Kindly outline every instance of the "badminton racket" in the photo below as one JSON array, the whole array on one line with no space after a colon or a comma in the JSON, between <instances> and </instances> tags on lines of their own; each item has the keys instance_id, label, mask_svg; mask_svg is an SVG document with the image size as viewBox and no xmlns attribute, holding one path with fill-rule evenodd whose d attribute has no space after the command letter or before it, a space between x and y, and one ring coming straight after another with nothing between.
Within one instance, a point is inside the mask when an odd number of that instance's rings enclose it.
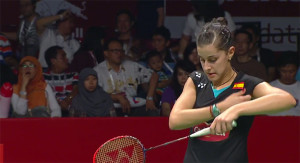
<instances>
[{"instance_id":1,"label":"badminton racket","mask_svg":"<svg viewBox=\"0 0 300 163\"><path fill-rule=\"evenodd\" d=\"M94 154L93 163L140 163L145 162L145 155L147 151L164 146L183 140L189 138L193 138L208 135L210 134L210 128L208 127L187 136L183 137L152 147L148 148L149 149L144 148L143 144L136 138L132 136L124 135L126 136L118 136L111 139L107 141L98 148ZM233 121L231 126L235 127L237 126L237 122Z\"/></svg>"}]
</instances>

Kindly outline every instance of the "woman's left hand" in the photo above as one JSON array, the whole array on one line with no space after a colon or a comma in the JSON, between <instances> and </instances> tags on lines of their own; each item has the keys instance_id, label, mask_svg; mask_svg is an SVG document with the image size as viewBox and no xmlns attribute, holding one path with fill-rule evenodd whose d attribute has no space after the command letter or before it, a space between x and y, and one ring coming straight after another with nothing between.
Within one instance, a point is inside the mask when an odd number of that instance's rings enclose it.
<instances>
[{"instance_id":1,"label":"woman's left hand","mask_svg":"<svg viewBox=\"0 0 300 163\"><path fill-rule=\"evenodd\" d=\"M211 134L216 135L222 135L228 131L232 130L233 129L232 122L238 118L238 114L232 107L228 109L215 118L213 122L210 127L211 133Z\"/></svg>"}]
</instances>

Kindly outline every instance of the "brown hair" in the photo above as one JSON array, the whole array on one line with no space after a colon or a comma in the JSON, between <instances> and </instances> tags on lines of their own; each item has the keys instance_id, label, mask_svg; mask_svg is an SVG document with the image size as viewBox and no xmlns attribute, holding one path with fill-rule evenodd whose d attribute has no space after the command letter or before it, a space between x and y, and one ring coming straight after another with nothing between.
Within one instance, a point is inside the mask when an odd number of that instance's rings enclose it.
<instances>
[{"instance_id":1,"label":"brown hair","mask_svg":"<svg viewBox=\"0 0 300 163\"><path fill-rule=\"evenodd\" d=\"M201 47L206 45L210 45L212 44L219 50L221 50L228 51L232 44L232 38L231 33L227 26L227 22L225 18L223 17L217 17L219 18L215 18L210 22L206 23L201 29L199 34L197 36L197 46Z\"/></svg>"}]
</instances>

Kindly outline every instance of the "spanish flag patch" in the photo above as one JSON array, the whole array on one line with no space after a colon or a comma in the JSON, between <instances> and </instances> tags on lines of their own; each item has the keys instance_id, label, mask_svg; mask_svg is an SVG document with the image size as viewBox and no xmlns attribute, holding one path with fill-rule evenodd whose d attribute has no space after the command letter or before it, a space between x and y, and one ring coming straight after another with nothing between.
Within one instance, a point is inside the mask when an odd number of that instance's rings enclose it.
<instances>
[{"instance_id":1,"label":"spanish flag patch","mask_svg":"<svg viewBox=\"0 0 300 163\"><path fill-rule=\"evenodd\" d=\"M239 83L234 83L234 85L232 89L244 89L244 82L237 82Z\"/></svg>"}]
</instances>

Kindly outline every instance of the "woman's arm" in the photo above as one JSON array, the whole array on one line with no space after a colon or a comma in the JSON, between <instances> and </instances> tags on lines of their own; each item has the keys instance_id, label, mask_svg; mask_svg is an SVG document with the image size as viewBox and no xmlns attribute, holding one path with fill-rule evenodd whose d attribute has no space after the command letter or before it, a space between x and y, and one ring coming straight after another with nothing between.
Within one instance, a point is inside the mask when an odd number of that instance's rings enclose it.
<instances>
[{"instance_id":1,"label":"woman's arm","mask_svg":"<svg viewBox=\"0 0 300 163\"><path fill-rule=\"evenodd\" d=\"M197 109L192 109L195 103L196 97L196 89L194 84L191 78L188 78L188 79L185 85L182 93L174 105L170 114L169 121L169 125L170 129L175 130L183 129L191 127L201 123L212 119L212 117L210 113L210 108L209 106Z\"/></svg>"},{"instance_id":2,"label":"woman's arm","mask_svg":"<svg viewBox=\"0 0 300 163\"><path fill-rule=\"evenodd\" d=\"M51 113L51 117L61 117L61 109L57 101L53 92L52 88L47 84L46 88L47 98L48 106L50 107Z\"/></svg>"},{"instance_id":3,"label":"woman's arm","mask_svg":"<svg viewBox=\"0 0 300 163\"><path fill-rule=\"evenodd\" d=\"M296 101L292 95L285 91L272 86L266 82L264 82L259 84L255 87L253 94L253 96L255 99L244 104L239 104L243 106L244 107L238 107L237 111L239 112L239 116L250 115L254 115L272 113L280 112L286 110L290 109L296 105Z\"/></svg>"},{"instance_id":4,"label":"woman's arm","mask_svg":"<svg viewBox=\"0 0 300 163\"><path fill-rule=\"evenodd\" d=\"M191 127L207 121L213 119L213 117L210 112L210 106L208 106L200 108L193 109L196 98L196 89L194 84L191 78L189 78L186 83L183 91L181 95L176 102L171 112L169 122L169 127L172 129L183 129ZM223 112L230 107L242 102L249 101L252 97L248 95L244 95L245 91L246 90L243 90L238 92L234 93L229 96L224 100L216 104L222 113Z\"/></svg>"},{"instance_id":5,"label":"woman's arm","mask_svg":"<svg viewBox=\"0 0 300 163\"><path fill-rule=\"evenodd\" d=\"M253 95L254 100L249 101L237 104L231 107L225 111L217 117L215 119L211 126L211 130L213 134L218 133L223 133L227 131L232 129L231 122L241 116L256 115L260 115L270 113L274 113L286 110L291 108L296 105L296 101L293 96L286 92L280 89L273 87L267 83L264 82L259 84L254 88Z\"/></svg>"}]
</instances>

